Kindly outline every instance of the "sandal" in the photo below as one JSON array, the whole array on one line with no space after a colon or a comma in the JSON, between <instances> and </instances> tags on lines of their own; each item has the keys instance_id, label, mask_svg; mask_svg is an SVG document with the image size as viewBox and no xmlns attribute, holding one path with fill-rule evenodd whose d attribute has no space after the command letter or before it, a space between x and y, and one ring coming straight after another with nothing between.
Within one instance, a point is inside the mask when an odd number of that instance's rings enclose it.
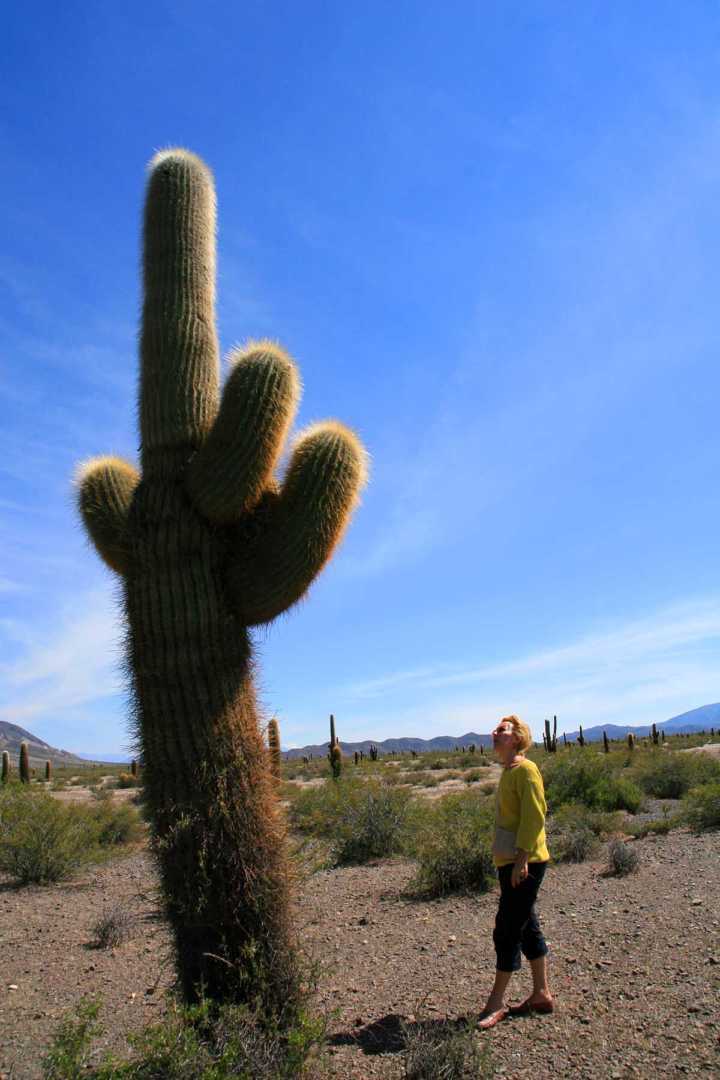
<instances>
[{"instance_id":1,"label":"sandal","mask_svg":"<svg viewBox=\"0 0 720 1080\"><path fill-rule=\"evenodd\" d=\"M482 1030L486 1030L494 1026L499 1022L503 1020L508 1016L510 1011L506 1005L495 1011L487 1012L483 1011L480 1015L478 1024L478 1028Z\"/></svg>"},{"instance_id":2,"label":"sandal","mask_svg":"<svg viewBox=\"0 0 720 1080\"><path fill-rule=\"evenodd\" d=\"M518 1005L514 1005L509 1006L509 1015L514 1016L520 1016L529 1015L533 1013L544 1014L551 1014L554 1010L554 1003L552 1000L533 1003L530 996L524 1001Z\"/></svg>"}]
</instances>

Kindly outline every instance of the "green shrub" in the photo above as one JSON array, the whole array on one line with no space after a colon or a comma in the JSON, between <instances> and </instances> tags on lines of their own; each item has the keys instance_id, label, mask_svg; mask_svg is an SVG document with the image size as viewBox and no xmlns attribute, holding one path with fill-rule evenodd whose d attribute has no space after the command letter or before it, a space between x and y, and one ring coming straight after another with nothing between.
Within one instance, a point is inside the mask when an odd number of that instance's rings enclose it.
<instances>
[{"instance_id":1,"label":"green shrub","mask_svg":"<svg viewBox=\"0 0 720 1080\"><path fill-rule=\"evenodd\" d=\"M708 754L692 754L658 750L642 756L633 771L639 785L646 794L660 798L670 798L679 799L692 788L708 782L720 780L720 762L714 759Z\"/></svg>"},{"instance_id":2,"label":"green shrub","mask_svg":"<svg viewBox=\"0 0 720 1080\"><path fill-rule=\"evenodd\" d=\"M89 822L95 831L96 843L103 848L131 842L139 838L142 832L142 826L140 817L136 808L125 803L114 804L110 801L103 801L98 804L93 805L86 810Z\"/></svg>"},{"instance_id":3,"label":"green shrub","mask_svg":"<svg viewBox=\"0 0 720 1080\"><path fill-rule=\"evenodd\" d=\"M403 850L411 797L408 791L369 780L345 802L339 817L337 831L333 846L333 853L337 864L361 863L399 853Z\"/></svg>"},{"instance_id":4,"label":"green shrub","mask_svg":"<svg viewBox=\"0 0 720 1080\"><path fill-rule=\"evenodd\" d=\"M483 778L483 770L477 768L473 768L466 772L463 778L466 784L470 785L479 781Z\"/></svg>"},{"instance_id":5,"label":"green shrub","mask_svg":"<svg viewBox=\"0 0 720 1080\"><path fill-rule=\"evenodd\" d=\"M411 888L424 895L438 897L453 893L486 892L497 878L491 848L491 839L494 826L494 810L474 792L467 791L449 795L433 804L414 807L411 816L411 829L406 850L417 860L418 870Z\"/></svg>"},{"instance_id":6,"label":"green shrub","mask_svg":"<svg viewBox=\"0 0 720 1080\"><path fill-rule=\"evenodd\" d=\"M590 858L599 848L598 838L607 822L601 822L604 815L598 815L580 803L569 803L563 805L548 821L548 844L553 859L558 862L581 863Z\"/></svg>"},{"instance_id":7,"label":"green shrub","mask_svg":"<svg viewBox=\"0 0 720 1080\"><path fill-rule=\"evenodd\" d=\"M64 804L42 789L13 786L5 787L0 796L0 868L8 873L19 884L45 884L66 878L87 864L103 857L103 850L111 846L129 842L138 836L142 828L137 811L128 805L115 806L106 802L95 802L89 805Z\"/></svg>"},{"instance_id":8,"label":"green shrub","mask_svg":"<svg viewBox=\"0 0 720 1080\"><path fill-rule=\"evenodd\" d=\"M121 772L118 776L116 786L119 789L127 789L139 786L141 782L139 777L127 772Z\"/></svg>"},{"instance_id":9,"label":"green shrub","mask_svg":"<svg viewBox=\"0 0 720 1080\"><path fill-rule=\"evenodd\" d=\"M45 1080L76 1080L81 1076L92 1075L87 1071L92 1041L102 1030L97 1020L101 1002L97 999L88 997L82 999L76 1008L74 1015L68 1015L61 1022L56 1032L50 1048L42 1060L42 1075Z\"/></svg>"},{"instance_id":10,"label":"green shrub","mask_svg":"<svg viewBox=\"0 0 720 1080\"><path fill-rule=\"evenodd\" d=\"M695 788L686 794L683 801L683 812L685 819L692 829L697 832L720 828L720 782L714 782Z\"/></svg>"},{"instance_id":11,"label":"green shrub","mask_svg":"<svg viewBox=\"0 0 720 1080\"><path fill-rule=\"evenodd\" d=\"M619 775L612 762L608 762L605 755L584 751L578 754L550 755L542 765L548 804L553 812L566 803L581 803L593 809L612 810L625 809L633 813L641 806L643 795L639 787L628 777Z\"/></svg>"},{"instance_id":12,"label":"green shrub","mask_svg":"<svg viewBox=\"0 0 720 1080\"><path fill-rule=\"evenodd\" d=\"M325 1037L324 1022L302 1012L294 1028L283 1032L260 1020L247 1007L234 1005L211 1009L207 1003L183 1010L174 1004L165 1019L128 1038L134 1052L130 1060L123 1061L106 1053L97 1065L93 1064L92 1041L103 1033L98 1021L99 1001L84 998L73 1015L62 1022L42 1063L43 1080L78 1080L81 1076L93 1080L290 1080L308 1075L308 1066Z\"/></svg>"},{"instance_id":13,"label":"green shrub","mask_svg":"<svg viewBox=\"0 0 720 1080\"><path fill-rule=\"evenodd\" d=\"M45 884L66 878L92 859L95 852L94 837L78 807L64 805L43 790L9 787L0 794L0 869L5 871L19 884Z\"/></svg>"}]
</instances>

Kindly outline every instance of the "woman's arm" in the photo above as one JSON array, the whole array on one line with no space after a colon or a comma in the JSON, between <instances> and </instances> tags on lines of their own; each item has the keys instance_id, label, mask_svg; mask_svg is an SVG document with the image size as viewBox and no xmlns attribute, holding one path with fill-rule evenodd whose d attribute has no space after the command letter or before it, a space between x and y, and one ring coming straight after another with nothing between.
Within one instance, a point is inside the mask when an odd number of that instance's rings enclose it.
<instances>
[{"instance_id":1,"label":"woman's arm","mask_svg":"<svg viewBox=\"0 0 720 1080\"><path fill-rule=\"evenodd\" d=\"M519 797L520 801L520 820L516 837L517 854L511 880L513 885L516 885L527 876L527 866L530 853L534 850L545 826L546 805L542 780L540 773L523 768L519 777L520 783Z\"/></svg>"}]
</instances>

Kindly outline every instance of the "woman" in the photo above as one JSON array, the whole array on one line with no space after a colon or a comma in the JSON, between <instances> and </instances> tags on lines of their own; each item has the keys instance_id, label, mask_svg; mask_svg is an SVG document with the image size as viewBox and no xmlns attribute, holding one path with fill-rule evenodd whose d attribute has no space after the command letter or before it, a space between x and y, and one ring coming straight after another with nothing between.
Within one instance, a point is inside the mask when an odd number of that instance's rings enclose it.
<instances>
[{"instance_id":1,"label":"woman","mask_svg":"<svg viewBox=\"0 0 720 1080\"><path fill-rule=\"evenodd\" d=\"M546 807L542 777L536 765L523 755L532 743L531 731L516 715L502 718L492 734L494 750L503 767L496 794L496 826L493 850L501 890L493 937L497 958L495 982L480 1017L479 1028L490 1028L510 1014L519 1015L531 1012L548 1013L553 1012L553 1000L548 988L546 958L548 950L540 928L534 905L549 859L545 836L545 819ZM530 963L533 981L533 992L522 1004L507 1008L504 1003L504 995L512 974L521 968L521 950Z\"/></svg>"}]
</instances>

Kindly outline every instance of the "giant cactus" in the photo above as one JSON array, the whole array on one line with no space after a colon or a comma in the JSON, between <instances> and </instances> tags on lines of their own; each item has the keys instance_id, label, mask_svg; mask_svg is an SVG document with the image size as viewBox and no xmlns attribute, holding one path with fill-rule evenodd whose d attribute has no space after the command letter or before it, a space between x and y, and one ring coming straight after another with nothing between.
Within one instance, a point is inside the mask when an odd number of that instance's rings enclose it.
<instances>
[{"instance_id":1,"label":"giant cactus","mask_svg":"<svg viewBox=\"0 0 720 1080\"><path fill-rule=\"evenodd\" d=\"M295 412L300 386L295 364L279 346L262 340L232 354L230 372L221 396L214 306L215 200L212 176L202 161L184 149L158 153L151 164L144 217L144 298L140 344L139 410L141 475L132 465L112 456L92 460L78 471L78 498L83 521L102 559L123 578L128 631L127 646L139 747L167 914L174 933L181 988L190 1002L202 992L215 1001L255 1002L277 1017L293 1002L296 978L283 830L258 720L249 628L270 621L298 601L330 557L349 520L365 478L365 453L353 433L334 421L313 426L297 439L283 481L274 472Z\"/></svg>"}]
</instances>

